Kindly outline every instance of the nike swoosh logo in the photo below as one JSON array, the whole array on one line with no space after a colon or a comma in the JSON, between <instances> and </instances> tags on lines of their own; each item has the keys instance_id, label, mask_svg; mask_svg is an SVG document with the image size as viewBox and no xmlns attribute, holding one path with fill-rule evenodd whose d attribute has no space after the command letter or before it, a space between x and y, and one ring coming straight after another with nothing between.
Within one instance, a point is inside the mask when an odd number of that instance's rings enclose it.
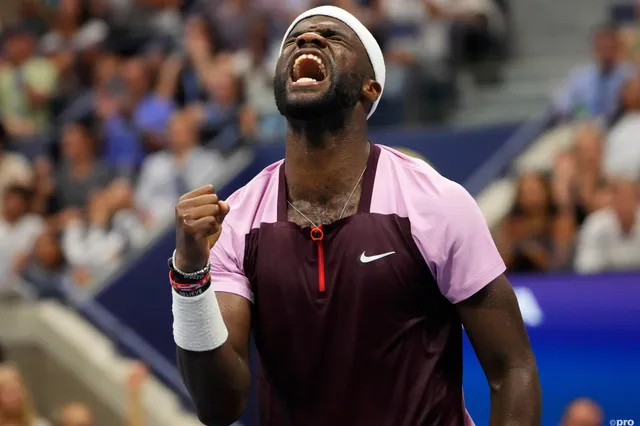
<instances>
[{"instance_id":1,"label":"nike swoosh logo","mask_svg":"<svg viewBox=\"0 0 640 426\"><path fill-rule=\"evenodd\" d=\"M395 250L390 252L384 253L372 256L366 256L365 252L362 253L359 259L361 263L366 264L366 263L370 263L388 256L395 254Z\"/></svg>"}]
</instances>

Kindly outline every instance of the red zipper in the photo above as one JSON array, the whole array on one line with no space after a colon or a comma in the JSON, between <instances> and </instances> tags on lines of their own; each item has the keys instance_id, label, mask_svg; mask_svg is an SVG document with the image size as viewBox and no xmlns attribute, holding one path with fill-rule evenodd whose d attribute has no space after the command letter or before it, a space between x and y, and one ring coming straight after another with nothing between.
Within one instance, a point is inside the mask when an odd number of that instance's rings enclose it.
<instances>
[{"instance_id":1,"label":"red zipper","mask_svg":"<svg viewBox=\"0 0 640 426\"><path fill-rule=\"evenodd\" d=\"M324 293L326 288L325 285L325 277L324 254L323 244L322 241L324 236L321 223L318 227L313 227L310 232L311 239L316 241L318 253L317 252L318 260L318 288L320 293Z\"/></svg>"}]
</instances>

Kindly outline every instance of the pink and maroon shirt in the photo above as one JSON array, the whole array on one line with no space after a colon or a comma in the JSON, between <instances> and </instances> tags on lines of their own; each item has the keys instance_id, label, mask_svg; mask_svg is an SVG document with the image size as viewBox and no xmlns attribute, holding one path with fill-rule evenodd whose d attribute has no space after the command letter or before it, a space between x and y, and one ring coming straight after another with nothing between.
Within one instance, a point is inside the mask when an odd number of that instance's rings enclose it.
<instances>
[{"instance_id":1,"label":"pink and maroon shirt","mask_svg":"<svg viewBox=\"0 0 640 426\"><path fill-rule=\"evenodd\" d=\"M323 226L324 238L319 242L311 239L310 230L287 221L287 196L283 161L271 165L227 200L231 207L220 238L210 253L214 290L234 293L252 301L252 326L261 366L257 379L261 426L372 426L451 426L474 425L464 407L462 388L462 327L453 305L473 295L506 270L477 204L465 189L437 173L430 165L384 146L372 145L357 214Z\"/></svg>"}]
</instances>

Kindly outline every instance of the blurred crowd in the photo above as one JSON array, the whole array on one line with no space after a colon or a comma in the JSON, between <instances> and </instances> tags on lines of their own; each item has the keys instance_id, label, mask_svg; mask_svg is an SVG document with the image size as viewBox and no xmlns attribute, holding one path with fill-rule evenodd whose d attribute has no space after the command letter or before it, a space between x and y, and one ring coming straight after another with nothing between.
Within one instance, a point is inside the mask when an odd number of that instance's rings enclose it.
<instances>
[{"instance_id":1,"label":"blurred crowd","mask_svg":"<svg viewBox=\"0 0 640 426\"><path fill-rule=\"evenodd\" d=\"M575 270L580 273L634 270L640 270L640 49L640 2L638 2L638 22L624 26L604 25L595 31L592 39L593 61L575 69L557 94L553 109L555 125L542 136L553 144L556 153L553 163L545 168L526 171L519 176L513 209L503 223L497 237L500 250L512 272L531 272Z\"/></svg>"},{"instance_id":2,"label":"blurred crowd","mask_svg":"<svg viewBox=\"0 0 640 426\"><path fill-rule=\"evenodd\" d=\"M0 426L91 426L95 424L95 417L91 408L80 399L63 404L47 416L42 416L36 409L27 383L17 366L8 361L0 353ZM129 373L126 387L123 391L122 399L126 401L126 411L125 426L147 426L141 402L141 391L148 377L147 369L142 363L134 362ZM60 386L65 386L61 382Z\"/></svg>"},{"instance_id":3,"label":"blurred crowd","mask_svg":"<svg viewBox=\"0 0 640 426\"><path fill-rule=\"evenodd\" d=\"M318 4L335 4L353 12L371 28L386 52L388 64L387 85L376 125L398 125L441 120L454 109L457 95L456 75L461 69L470 71L478 84L499 84L501 62L506 55L507 0L338 0L326 2L307 0L16 0L0 2L0 272L5 283L18 275L34 284L39 293L52 293L64 276L80 284L90 283L147 242L149 230L166 223L173 214L173 206L179 195L204 183L213 182L226 171L228 157L242 147L282 140L286 126L274 103L271 80L282 34L293 18L302 11Z\"/></svg>"}]
</instances>

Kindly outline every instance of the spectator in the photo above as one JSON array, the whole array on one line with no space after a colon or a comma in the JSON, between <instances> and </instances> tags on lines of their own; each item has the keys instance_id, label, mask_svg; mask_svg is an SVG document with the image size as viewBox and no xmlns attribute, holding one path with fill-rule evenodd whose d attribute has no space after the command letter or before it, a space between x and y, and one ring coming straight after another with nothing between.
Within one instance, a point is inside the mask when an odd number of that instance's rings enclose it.
<instances>
[{"instance_id":1,"label":"spectator","mask_svg":"<svg viewBox=\"0 0 640 426\"><path fill-rule=\"evenodd\" d=\"M63 283L63 275L66 271L66 264L62 250L59 237L52 227L47 227L38 237L21 273L22 278L33 285L33 289L39 297L46 298L58 298L60 295L60 288Z\"/></svg>"},{"instance_id":2,"label":"spectator","mask_svg":"<svg viewBox=\"0 0 640 426\"><path fill-rule=\"evenodd\" d=\"M86 404L79 402L73 402L64 405L59 411L54 418L55 419L54 426L92 426L94 423L92 411L90 409Z\"/></svg>"},{"instance_id":3,"label":"spectator","mask_svg":"<svg viewBox=\"0 0 640 426\"><path fill-rule=\"evenodd\" d=\"M621 61L617 28L610 26L599 27L593 38L593 48L594 62L583 66L573 71L568 80L557 94L555 102L555 112L562 120L570 120L576 118L595 118L602 117L609 120L615 114L618 106L620 94L623 85L633 72L633 66Z\"/></svg>"},{"instance_id":4,"label":"spectator","mask_svg":"<svg viewBox=\"0 0 640 426\"><path fill-rule=\"evenodd\" d=\"M6 34L3 46L7 61L4 67L0 68L0 107L2 122L8 134L8 141L13 149L17 150L32 158L46 154L49 148L46 143L52 125L48 103L53 93L58 75L55 68L48 60L35 57L35 42L34 35L23 28L15 28Z\"/></svg>"},{"instance_id":5,"label":"spectator","mask_svg":"<svg viewBox=\"0 0 640 426\"><path fill-rule=\"evenodd\" d=\"M640 176L640 145L638 137L640 134L640 75L637 75L626 83L623 93L623 108L624 114L611 130L607 138L604 163L604 169L607 174L619 175L619 174Z\"/></svg>"},{"instance_id":6,"label":"spectator","mask_svg":"<svg viewBox=\"0 0 640 426\"><path fill-rule=\"evenodd\" d=\"M62 160L57 172L55 180L56 189L55 196L57 207L62 210L73 208L81 208L87 204L90 195L94 192L104 189L110 181L110 174L106 166L98 159L96 154L97 148L96 143L87 127L80 123L65 125L62 134Z\"/></svg>"},{"instance_id":7,"label":"spectator","mask_svg":"<svg viewBox=\"0 0 640 426\"><path fill-rule=\"evenodd\" d=\"M533 172L523 174L519 179L514 206L511 212L503 224L499 232L498 245L507 266L512 272L523 272L544 271L553 266L553 255L558 245L565 244L554 232L557 228L555 223L560 217L552 200L550 188L546 180L540 175Z\"/></svg>"},{"instance_id":8,"label":"spectator","mask_svg":"<svg viewBox=\"0 0 640 426\"><path fill-rule=\"evenodd\" d=\"M105 93L99 101L100 116L105 120L105 136L106 160L108 165L117 171L119 176L131 176L142 162L146 150L153 151L161 148L160 142L155 138L156 132L163 130L174 107L172 103L165 98L149 91L150 83L146 66L143 60L137 58L128 60L121 69L125 92L118 98Z\"/></svg>"},{"instance_id":9,"label":"spectator","mask_svg":"<svg viewBox=\"0 0 640 426\"><path fill-rule=\"evenodd\" d=\"M33 408L31 398L22 377L17 369L11 365L4 364L0 366L0 424L14 426L50 426L48 422L38 417Z\"/></svg>"},{"instance_id":10,"label":"spectator","mask_svg":"<svg viewBox=\"0 0 640 426\"><path fill-rule=\"evenodd\" d=\"M609 201L609 194L606 179L602 172L603 158L603 149L604 133L602 128L593 122L589 122L582 125L577 129L574 142L575 146L576 170L575 195L576 217L578 224L582 224L587 215L607 205Z\"/></svg>"},{"instance_id":11,"label":"spectator","mask_svg":"<svg viewBox=\"0 0 640 426\"><path fill-rule=\"evenodd\" d=\"M123 180L117 180L104 190L91 195L87 209L86 218L77 213L71 214L67 219L63 229L62 244L64 256L75 271L79 268L88 270L93 275L104 273L112 267L131 249L139 246L144 239L144 229L133 207L133 195L128 183Z\"/></svg>"},{"instance_id":12,"label":"spectator","mask_svg":"<svg viewBox=\"0 0 640 426\"><path fill-rule=\"evenodd\" d=\"M566 408L559 426L602 426L603 424L604 417L602 409L596 402L586 398L581 398L571 402Z\"/></svg>"},{"instance_id":13,"label":"spectator","mask_svg":"<svg viewBox=\"0 0 640 426\"><path fill-rule=\"evenodd\" d=\"M268 21L262 17L253 21L249 46L237 52L233 58L233 72L240 77L245 97L245 102L241 119L244 124L244 133L254 138L259 135L261 139L271 140L285 135L286 129L285 121L278 111L275 102L273 92L273 79L279 52L279 44L270 42L268 35Z\"/></svg>"},{"instance_id":14,"label":"spectator","mask_svg":"<svg viewBox=\"0 0 640 426\"><path fill-rule=\"evenodd\" d=\"M35 241L44 228L44 222L41 217L28 213L31 192L28 188L21 186L11 186L6 188L3 194L4 198L2 214L0 218L0 274L4 277L10 276L22 270Z\"/></svg>"},{"instance_id":15,"label":"spectator","mask_svg":"<svg viewBox=\"0 0 640 426\"><path fill-rule=\"evenodd\" d=\"M144 162L139 179L136 195L136 204L150 216L152 222L157 223L172 217L175 203L181 195L214 179L214 175L224 169L223 160L217 153L208 150L198 145L197 127L193 119L189 114L182 112L174 115L170 122L169 129L169 150L152 154Z\"/></svg>"},{"instance_id":16,"label":"spectator","mask_svg":"<svg viewBox=\"0 0 640 426\"><path fill-rule=\"evenodd\" d=\"M9 186L17 184L22 185L27 185L32 181L33 171L27 159L17 153L8 152L4 150L5 133L0 122L0 193L4 193L4 190ZM2 209L2 201L0 198L0 212Z\"/></svg>"},{"instance_id":17,"label":"spectator","mask_svg":"<svg viewBox=\"0 0 640 426\"><path fill-rule=\"evenodd\" d=\"M128 413L127 426L145 426L146 424L143 406L142 403L142 389L145 383L148 381L149 375L148 369L143 363L136 361L132 365L128 376L126 398L128 406L127 409Z\"/></svg>"},{"instance_id":18,"label":"spectator","mask_svg":"<svg viewBox=\"0 0 640 426\"><path fill-rule=\"evenodd\" d=\"M640 268L640 200L638 184L635 180L624 178L618 178L613 182L612 200L611 207L604 208L591 214L586 220L580 232L575 263L575 269L580 273L584 274L618 270L632 270Z\"/></svg>"}]
</instances>

